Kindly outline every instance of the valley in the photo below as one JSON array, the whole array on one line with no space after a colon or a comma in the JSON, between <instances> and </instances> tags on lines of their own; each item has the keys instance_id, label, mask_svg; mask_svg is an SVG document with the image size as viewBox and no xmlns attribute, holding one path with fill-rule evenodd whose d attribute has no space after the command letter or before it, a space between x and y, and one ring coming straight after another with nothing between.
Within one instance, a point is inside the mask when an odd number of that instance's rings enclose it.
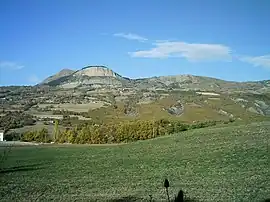
<instances>
[{"instance_id":1,"label":"valley","mask_svg":"<svg viewBox=\"0 0 270 202\"><path fill-rule=\"evenodd\" d=\"M26 114L21 116L32 116L32 122L23 126L30 125L27 129L36 128L30 126L35 125L47 127L47 125L53 124L54 120L59 120L68 119L72 126L89 122L96 123L119 122L127 120L157 120L161 119L176 120L186 123L190 123L213 120L227 120L231 119L239 121L253 121L268 120L270 115L270 81L246 82L230 82L212 78L188 75L167 76L139 79L130 79L123 77L104 66L89 66L76 71L65 69L54 75L49 77L39 84L34 86L12 86L0 87L0 100L1 118L5 120L9 119L10 113ZM2 130L21 132L20 127L10 127L2 122L0 126ZM67 126L63 124L63 128Z\"/></svg>"}]
</instances>

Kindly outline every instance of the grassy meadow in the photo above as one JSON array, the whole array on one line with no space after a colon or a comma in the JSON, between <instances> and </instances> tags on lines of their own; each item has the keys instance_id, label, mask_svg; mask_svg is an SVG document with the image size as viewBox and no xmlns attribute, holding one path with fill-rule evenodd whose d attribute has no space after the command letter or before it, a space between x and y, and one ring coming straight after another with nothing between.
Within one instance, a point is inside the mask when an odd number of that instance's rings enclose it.
<instances>
[{"instance_id":1,"label":"grassy meadow","mask_svg":"<svg viewBox=\"0 0 270 202\"><path fill-rule=\"evenodd\" d=\"M110 145L61 145L27 146L13 146L6 160L2 160L0 176L0 201L116 201L149 201L149 194L156 201L166 201L165 191L163 187L163 182L166 177L170 182L169 192L172 198L180 189L184 190L185 194L195 202L206 201L237 201L258 202L270 198L269 151L269 138L270 122L261 122L244 125L231 124L193 130L149 140L133 142L128 144ZM6 147L0 145L0 151L2 156Z\"/></svg>"}]
</instances>

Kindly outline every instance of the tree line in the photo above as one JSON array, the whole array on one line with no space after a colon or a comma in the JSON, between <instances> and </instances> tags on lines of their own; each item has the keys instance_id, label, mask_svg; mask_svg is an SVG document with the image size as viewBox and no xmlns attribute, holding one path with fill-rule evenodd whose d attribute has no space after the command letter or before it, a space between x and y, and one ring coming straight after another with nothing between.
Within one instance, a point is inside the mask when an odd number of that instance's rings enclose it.
<instances>
[{"instance_id":1,"label":"tree line","mask_svg":"<svg viewBox=\"0 0 270 202\"><path fill-rule=\"evenodd\" d=\"M53 141L57 143L85 144L95 144L118 143L123 143L135 141L140 140L144 140L188 130L198 128L202 128L215 125L222 121L208 121L190 124L186 124L179 121L174 121L162 119L160 120L151 121L147 120L125 121L118 123L113 123L93 124L95 123L79 125L75 127L68 127L64 130L60 131L58 127L58 121L55 121L55 124L53 136L49 136L47 130L43 129L39 131L28 132L23 134L22 139L24 141L47 142ZM229 123L235 120L231 120L225 123Z\"/></svg>"}]
</instances>

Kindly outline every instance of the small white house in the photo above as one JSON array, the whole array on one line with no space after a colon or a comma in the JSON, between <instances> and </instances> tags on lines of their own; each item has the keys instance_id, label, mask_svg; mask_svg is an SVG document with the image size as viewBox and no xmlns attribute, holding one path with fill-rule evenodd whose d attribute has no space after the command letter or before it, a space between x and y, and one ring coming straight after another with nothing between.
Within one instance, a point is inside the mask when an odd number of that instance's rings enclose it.
<instances>
[{"instance_id":1,"label":"small white house","mask_svg":"<svg viewBox=\"0 0 270 202\"><path fill-rule=\"evenodd\" d=\"M0 141L4 141L4 131L0 131Z\"/></svg>"}]
</instances>

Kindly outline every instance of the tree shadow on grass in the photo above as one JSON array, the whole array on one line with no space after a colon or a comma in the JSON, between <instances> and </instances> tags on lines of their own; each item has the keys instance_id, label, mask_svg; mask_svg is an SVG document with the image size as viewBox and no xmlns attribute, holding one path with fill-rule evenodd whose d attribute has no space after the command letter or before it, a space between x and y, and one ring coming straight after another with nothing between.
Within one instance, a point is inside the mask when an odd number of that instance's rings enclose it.
<instances>
[{"instance_id":1,"label":"tree shadow on grass","mask_svg":"<svg viewBox=\"0 0 270 202\"><path fill-rule=\"evenodd\" d=\"M133 196L128 196L126 197L121 197L123 198L109 200L109 202L133 202L144 201L142 200L144 199Z\"/></svg>"},{"instance_id":2,"label":"tree shadow on grass","mask_svg":"<svg viewBox=\"0 0 270 202\"><path fill-rule=\"evenodd\" d=\"M16 166L5 168L0 169L0 174L11 173L15 172L28 171L43 169L45 167L41 165L45 165L40 163L38 164L34 164L24 165Z\"/></svg>"},{"instance_id":3,"label":"tree shadow on grass","mask_svg":"<svg viewBox=\"0 0 270 202\"><path fill-rule=\"evenodd\" d=\"M188 198L184 198L183 202L201 202L199 200L187 197ZM179 202L177 201L172 201L175 202Z\"/></svg>"},{"instance_id":4,"label":"tree shadow on grass","mask_svg":"<svg viewBox=\"0 0 270 202\"><path fill-rule=\"evenodd\" d=\"M191 198L187 196L186 197L183 190L180 190L177 195L178 196L175 196L174 200L171 201L174 202L198 202L200 201L194 198Z\"/></svg>"},{"instance_id":5,"label":"tree shadow on grass","mask_svg":"<svg viewBox=\"0 0 270 202\"><path fill-rule=\"evenodd\" d=\"M141 198L133 196L126 196L128 197L124 197L117 199L112 199L108 201L111 202L133 202L146 201L157 202L160 200L153 198L149 199L145 198ZM184 197L183 199L178 198L177 200L177 198L169 200L171 201L169 202L199 202L199 200L188 197Z\"/></svg>"}]
</instances>

